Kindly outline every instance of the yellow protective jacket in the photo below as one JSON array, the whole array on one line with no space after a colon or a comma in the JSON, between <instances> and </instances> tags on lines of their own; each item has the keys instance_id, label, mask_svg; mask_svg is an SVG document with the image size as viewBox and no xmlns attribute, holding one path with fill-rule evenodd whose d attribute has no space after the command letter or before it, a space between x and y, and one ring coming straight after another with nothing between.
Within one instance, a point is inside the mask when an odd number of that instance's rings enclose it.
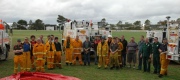
<instances>
[{"instance_id":1,"label":"yellow protective jacket","mask_svg":"<svg viewBox=\"0 0 180 80\"><path fill-rule=\"evenodd\" d=\"M45 48L46 52L50 51L50 43L48 41L45 46ZM56 49L54 44L53 41L51 45L52 47L52 51L56 51Z\"/></svg>"},{"instance_id":2,"label":"yellow protective jacket","mask_svg":"<svg viewBox=\"0 0 180 80\"><path fill-rule=\"evenodd\" d=\"M36 43L33 47L33 55L38 57L41 58L45 55L45 45L41 43L40 44ZM40 53L39 54L39 52L40 52Z\"/></svg>"},{"instance_id":3,"label":"yellow protective jacket","mask_svg":"<svg viewBox=\"0 0 180 80\"><path fill-rule=\"evenodd\" d=\"M121 52L123 49L123 44L120 42L118 42L119 46L119 50L117 50Z\"/></svg>"},{"instance_id":4,"label":"yellow protective jacket","mask_svg":"<svg viewBox=\"0 0 180 80\"><path fill-rule=\"evenodd\" d=\"M73 49L73 39L70 39L70 48ZM67 39L66 39L63 44L63 47L66 48L67 43Z\"/></svg>"},{"instance_id":5,"label":"yellow protective jacket","mask_svg":"<svg viewBox=\"0 0 180 80\"><path fill-rule=\"evenodd\" d=\"M109 47L106 41L105 40L103 45L102 46L102 42L98 43L97 50L97 55L102 56L106 56L107 55L109 51Z\"/></svg>"},{"instance_id":6,"label":"yellow protective jacket","mask_svg":"<svg viewBox=\"0 0 180 80\"><path fill-rule=\"evenodd\" d=\"M81 53L82 47L82 41L80 40L76 41L75 39L73 42L73 46L74 50L73 53ZM81 49L76 49L79 48Z\"/></svg>"}]
</instances>

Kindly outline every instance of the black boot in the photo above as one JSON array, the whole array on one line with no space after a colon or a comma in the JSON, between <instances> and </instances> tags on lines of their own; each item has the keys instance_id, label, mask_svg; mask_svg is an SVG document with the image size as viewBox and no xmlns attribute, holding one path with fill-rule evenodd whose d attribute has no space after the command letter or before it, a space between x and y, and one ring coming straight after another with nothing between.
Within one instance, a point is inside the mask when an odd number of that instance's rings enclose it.
<instances>
[{"instance_id":1,"label":"black boot","mask_svg":"<svg viewBox=\"0 0 180 80\"><path fill-rule=\"evenodd\" d=\"M162 78L163 75L161 74L157 77Z\"/></svg>"},{"instance_id":2,"label":"black boot","mask_svg":"<svg viewBox=\"0 0 180 80\"><path fill-rule=\"evenodd\" d=\"M116 66L116 70L120 69L119 68L119 66Z\"/></svg>"},{"instance_id":3,"label":"black boot","mask_svg":"<svg viewBox=\"0 0 180 80\"><path fill-rule=\"evenodd\" d=\"M68 63L65 64L68 66Z\"/></svg>"}]
</instances>

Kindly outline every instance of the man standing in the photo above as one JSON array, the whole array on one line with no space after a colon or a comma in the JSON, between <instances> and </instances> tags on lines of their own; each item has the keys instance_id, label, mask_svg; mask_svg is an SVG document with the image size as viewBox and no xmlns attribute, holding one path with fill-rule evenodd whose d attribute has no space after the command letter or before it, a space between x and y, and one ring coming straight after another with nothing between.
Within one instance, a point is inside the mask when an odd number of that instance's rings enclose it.
<instances>
[{"instance_id":1,"label":"man standing","mask_svg":"<svg viewBox=\"0 0 180 80\"><path fill-rule=\"evenodd\" d=\"M83 41L79 40L79 36L76 36L76 38L73 42L73 51L74 49L73 54L74 54L73 59L74 59L73 62L74 66L76 63L76 59L78 56L79 62L79 64L82 65L82 58L81 54L82 48L82 42Z\"/></svg>"},{"instance_id":2,"label":"man standing","mask_svg":"<svg viewBox=\"0 0 180 80\"><path fill-rule=\"evenodd\" d=\"M45 57L46 57L45 48L44 44L41 43L41 39L37 39L37 43L34 45L33 49L33 53L36 63L36 71L39 72L44 72L45 70L44 71Z\"/></svg>"},{"instance_id":3,"label":"man standing","mask_svg":"<svg viewBox=\"0 0 180 80\"><path fill-rule=\"evenodd\" d=\"M23 51L24 61L23 59L24 63L23 67L24 65L24 71L30 71L31 65L31 63L30 56L31 58L30 53L30 44L27 37L26 37L24 42L23 45Z\"/></svg>"},{"instance_id":4,"label":"man standing","mask_svg":"<svg viewBox=\"0 0 180 80\"><path fill-rule=\"evenodd\" d=\"M110 59L110 45L112 41L112 36L110 35L108 35L108 38L107 43L109 48L108 52L109 51L107 55L106 62L107 65L109 65Z\"/></svg>"},{"instance_id":5,"label":"man standing","mask_svg":"<svg viewBox=\"0 0 180 80\"><path fill-rule=\"evenodd\" d=\"M110 67L111 71L115 66L117 70L118 68L119 70L119 66L118 55L119 46L115 37L114 37L112 42L110 46L110 53L111 51L110 56Z\"/></svg>"},{"instance_id":6,"label":"man standing","mask_svg":"<svg viewBox=\"0 0 180 80\"><path fill-rule=\"evenodd\" d=\"M152 45L153 61L154 70L154 74L159 74L160 72L160 54L159 50L160 44L158 41L158 38L156 36L154 39L154 43Z\"/></svg>"},{"instance_id":7,"label":"man standing","mask_svg":"<svg viewBox=\"0 0 180 80\"><path fill-rule=\"evenodd\" d=\"M53 44L52 39L49 39L49 42L46 43L45 48L47 56L47 67L50 71L51 70L55 67L53 65L54 63L54 52L56 51L54 43Z\"/></svg>"},{"instance_id":8,"label":"man standing","mask_svg":"<svg viewBox=\"0 0 180 80\"><path fill-rule=\"evenodd\" d=\"M122 65L122 53L121 53L123 49L123 44L121 43L119 38L116 38L117 42L119 46L118 55L119 64L120 68L124 67Z\"/></svg>"},{"instance_id":9,"label":"man standing","mask_svg":"<svg viewBox=\"0 0 180 80\"><path fill-rule=\"evenodd\" d=\"M96 38L94 42L94 48L95 60L95 64L96 66L98 61L96 60L98 60L97 57L97 47L99 42L101 42L100 37L101 36L96 36Z\"/></svg>"},{"instance_id":10,"label":"man standing","mask_svg":"<svg viewBox=\"0 0 180 80\"><path fill-rule=\"evenodd\" d=\"M101 67L102 66L104 66L105 70L107 68L106 59L107 55L109 51L109 48L107 42L105 41L105 37L102 37L102 39L100 43L98 43L97 50L97 54L99 58L98 67L99 70Z\"/></svg>"},{"instance_id":11,"label":"man standing","mask_svg":"<svg viewBox=\"0 0 180 80\"><path fill-rule=\"evenodd\" d=\"M23 47L21 43L21 41L19 38L17 41L17 45L15 45L13 51L15 55L14 56L14 73L15 75L18 71L18 66L20 63L20 69L22 73L24 70L23 66L24 68L23 63L24 65L23 58L24 60L23 55Z\"/></svg>"},{"instance_id":12,"label":"man standing","mask_svg":"<svg viewBox=\"0 0 180 80\"><path fill-rule=\"evenodd\" d=\"M140 53L141 55L140 50L141 48L144 43L144 36L142 34L140 41L138 43L138 51L139 49L138 54L138 61L139 61L138 65L138 69L136 70L141 70L142 68L142 57L140 57Z\"/></svg>"},{"instance_id":13,"label":"man standing","mask_svg":"<svg viewBox=\"0 0 180 80\"><path fill-rule=\"evenodd\" d=\"M62 51L60 42L58 42L58 37L55 37L55 41L54 39L55 42L54 43L56 50L54 58L55 66L57 66L61 69L62 68L61 63L61 54L62 56L61 51Z\"/></svg>"},{"instance_id":14,"label":"man standing","mask_svg":"<svg viewBox=\"0 0 180 80\"><path fill-rule=\"evenodd\" d=\"M63 45L65 49L65 54L66 58L65 63L66 61L66 65L70 65L68 64L72 65L72 55L73 47L72 43L73 45L73 40L69 38L71 37L68 35L66 40L65 40Z\"/></svg>"},{"instance_id":15,"label":"man standing","mask_svg":"<svg viewBox=\"0 0 180 80\"><path fill-rule=\"evenodd\" d=\"M136 60L136 54L138 45L137 44L134 40L134 37L131 37L131 39L127 46L127 51L128 49L127 53L128 53L127 57L128 59L129 67L131 67L131 64L133 60L133 65L134 63L133 68L135 68Z\"/></svg>"},{"instance_id":16,"label":"man standing","mask_svg":"<svg viewBox=\"0 0 180 80\"><path fill-rule=\"evenodd\" d=\"M33 35L29 38L31 38L30 45L31 43L31 48L30 52L31 56L31 63L32 67L30 68L35 69L34 62L33 50L33 46L37 43L35 39L35 36Z\"/></svg>"},{"instance_id":17,"label":"man standing","mask_svg":"<svg viewBox=\"0 0 180 80\"><path fill-rule=\"evenodd\" d=\"M122 42L124 49L123 47L122 54L122 64L124 68L126 65L126 51L127 53L126 49L127 45L127 41L125 39L123 34L121 38L121 44Z\"/></svg>"},{"instance_id":18,"label":"man standing","mask_svg":"<svg viewBox=\"0 0 180 80\"><path fill-rule=\"evenodd\" d=\"M46 44L45 43L43 39L43 35L40 35L40 39L42 44Z\"/></svg>"},{"instance_id":19,"label":"man standing","mask_svg":"<svg viewBox=\"0 0 180 80\"><path fill-rule=\"evenodd\" d=\"M139 52L140 52L140 58L143 58L143 64L144 72L150 72L150 64L151 58L152 54L151 56L152 52L152 46L149 42L149 40L147 37L145 40L145 44L144 42L142 46L141 44L141 48Z\"/></svg>"},{"instance_id":20,"label":"man standing","mask_svg":"<svg viewBox=\"0 0 180 80\"><path fill-rule=\"evenodd\" d=\"M160 58L161 68L159 76L160 78L164 75L167 75L167 70L169 62L170 61L166 58L167 52L167 44L168 46L167 40L165 37L163 40L163 45L162 43L159 49L160 54Z\"/></svg>"},{"instance_id":21,"label":"man standing","mask_svg":"<svg viewBox=\"0 0 180 80\"><path fill-rule=\"evenodd\" d=\"M84 58L84 65L86 66L87 61L89 66L90 66L90 54L91 42L89 41L89 37L86 37L86 42L85 40L83 44Z\"/></svg>"}]
</instances>

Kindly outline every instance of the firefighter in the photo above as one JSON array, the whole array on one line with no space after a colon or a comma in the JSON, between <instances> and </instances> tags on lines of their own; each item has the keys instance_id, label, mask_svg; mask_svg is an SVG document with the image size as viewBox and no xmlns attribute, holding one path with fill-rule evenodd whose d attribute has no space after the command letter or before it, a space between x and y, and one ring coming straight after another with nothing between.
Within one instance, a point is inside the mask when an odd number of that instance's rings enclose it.
<instances>
[{"instance_id":1,"label":"firefighter","mask_svg":"<svg viewBox=\"0 0 180 80\"><path fill-rule=\"evenodd\" d=\"M40 72L44 72L45 70L44 71L45 57L46 57L45 48L44 44L41 42L41 39L37 39L37 43L33 46L33 54L35 59L36 67L36 71Z\"/></svg>"},{"instance_id":2,"label":"firefighter","mask_svg":"<svg viewBox=\"0 0 180 80\"><path fill-rule=\"evenodd\" d=\"M14 54L14 73L15 75L18 71L18 66L20 63L20 69L22 73L24 71L23 64L24 64L23 61L24 57L23 59L23 44L22 46L21 41L19 38L17 41L17 44L15 45L13 50Z\"/></svg>"},{"instance_id":3,"label":"firefighter","mask_svg":"<svg viewBox=\"0 0 180 80\"><path fill-rule=\"evenodd\" d=\"M63 46L65 50L65 54L66 58L65 63L66 61L66 65L70 65L68 64L72 65L72 54L73 48L72 43L73 45L73 40L71 39L69 35L68 35L66 40L64 42Z\"/></svg>"},{"instance_id":4,"label":"firefighter","mask_svg":"<svg viewBox=\"0 0 180 80\"><path fill-rule=\"evenodd\" d=\"M50 70L54 68L53 63L54 65L54 53L56 50L54 43L53 44L52 39L48 39L50 40L46 43L45 48L47 56L47 68Z\"/></svg>"},{"instance_id":5,"label":"firefighter","mask_svg":"<svg viewBox=\"0 0 180 80\"><path fill-rule=\"evenodd\" d=\"M144 72L150 72L150 65L152 53L152 46L150 42L149 44L149 40L150 39L146 38L144 43L142 44L139 52L140 54L139 53L140 57L141 59L142 57L143 62L143 66Z\"/></svg>"},{"instance_id":6,"label":"firefighter","mask_svg":"<svg viewBox=\"0 0 180 80\"><path fill-rule=\"evenodd\" d=\"M50 38L51 40L51 36L49 35L48 35L46 40L46 44L49 40Z\"/></svg>"},{"instance_id":7,"label":"firefighter","mask_svg":"<svg viewBox=\"0 0 180 80\"><path fill-rule=\"evenodd\" d=\"M119 45L118 55L119 65L121 68L123 67L122 62L122 55L121 51L123 50L123 44L121 43L119 38L116 38L117 42Z\"/></svg>"},{"instance_id":8,"label":"firefighter","mask_svg":"<svg viewBox=\"0 0 180 80\"><path fill-rule=\"evenodd\" d=\"M26 37L24 42L23 45L23 49L24 63L24 71L30 71L31 67L31 61L30 56L31 58L30 53L30 47L31 47L27 37Z\"/></svg>"},{"instance_id":9,"label":"firefighter","mask_svg":"<svg viewBox=\"0 0 180 80\"><path fill-rule=\"evenodd\" d=\"M76 63L76 59L78 56L79 62L79 64L82 65L82 58L81 54L82 48L82 42L83 41L79 40L79 36L76 36L76 38L73 42L73 51L74 49L73 54L74 54L73 57L74 60L73 61L74 66Z\"/></svg>"},{"instance_id":10,"label":"firefighter","mask_svg":"<svg viewBox=\"0 0 180 80\"><path fill-rule=\"evenodd\" d=\"M160 54L159 50L160 44L158 41L158 39L156 36L154 39L154 43L152 45L153 61L154 71L153 73L155 74L159 74L160 72Z\"/></svg>"},{"instance_id":11,"label":"firefighter","mask_svg":"<svg viewBox=\"0 0 180 80\"><path fill-rule=\"evenodd\" d=\"M109 65L110 57L110 45L112 41L112 36L110 35L108 35L108 39L107 42L109 49L109 50L106 60L106 64Z\"/></svg>"},{"instance_id":12,"label":"firefighter","mask_svg":"<svg viewBox=\"0 0 180 80\"><path fill-rule=\"evenodd\" d=\"M106 70L107 66L106 61L107 54L108 56L109 48L107 42L105 41L105 37L102 37L102 41L98 43L97 50L97 56L99 57L98 68L99 70L103 65Z\"/></svg>"},{"instance_id":13,"label":"firefighter","mask_svg":"<svg viewBox=\"0 0 180 80\"><path fill-rule=\"evenodd\" d=\"M35 39L35 36L33 35L29 38L31 38L30 45L31 43L31 48L30 52L31 56L31 66L32 64L31 68L34 69L35 69L34 62L33 50L33 46L37 43Z\"/></svg>"},{"instance_id":14,"label":"firefighter","mask_svg":"<svg viewBox=\"0 0 180 80\"><path fill-rule=\"evenodd\" d=\"M115 66L117 70L118 68L119 70L119 65L118 56L119 44L117 42L116 38L114 37L112 42L110 46L110 53L111 51L110 56L110 67L111 71Z\"/></svg>"},{"instance_id":15,"label":"firefighter","mask_svg":"<svg viewBox=\"0 0 180 80\"><path fill-rule=\"evenodd\" d=\"M54 39L55 42L54 43L56 50L54 57L55 66L54 67L56 66L60 68L61 69L62 68L61 63L61 54L62 56L61 51L62 51L61 47L61 43L59 42L58 41L58 37L55 37L55 41Z\"/></svg>"},{"instance_id":16,"label":"firefighter","mask_svg":"<svg viewBox=\"0 0 180 80\"><path fill-rule=\"evenodd\" d=\"M167 52L167 45L168 45L166 37L165 39L164 37L163 42L160 47L159 50L159 51L161 54L160 53L160 58L161 68L159 76L160 78L164 75L167 75L167 70L169 62L170 61L166 58Z\"/></svg>"}]
</instances>

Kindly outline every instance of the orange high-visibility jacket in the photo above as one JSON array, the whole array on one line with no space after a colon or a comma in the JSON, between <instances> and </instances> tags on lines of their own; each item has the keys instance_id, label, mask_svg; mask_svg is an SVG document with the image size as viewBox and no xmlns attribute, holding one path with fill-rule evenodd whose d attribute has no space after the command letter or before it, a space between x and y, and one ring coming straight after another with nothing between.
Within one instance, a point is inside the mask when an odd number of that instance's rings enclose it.
<instances>
[{"instance_id":1,"label":"orange high-visibility jacket","mask_svg":"<svg viewBox=\"0 0 180 80\"><path fill-rule=\"evenodd\" d=\"M81 53L82 47L82 41L80 40L76 41L75 39L73 42L73 46L74 50L73 53ZM79 48L81 49L76 49Z\"/></svg>"},{"instance_id":2,"label":"orange high-visibility jacket","mask_svg":"<svg viewBox=\"0 0 180 80\"><path fill-rule=\"evenodd\" d=\"M45 46L45 48L46 52L50 51L50 43L48 41ZM53 41L51 45L52 47L52 51L56 51L56 49L54 44Z\"/></svg>"}]
</instances>

